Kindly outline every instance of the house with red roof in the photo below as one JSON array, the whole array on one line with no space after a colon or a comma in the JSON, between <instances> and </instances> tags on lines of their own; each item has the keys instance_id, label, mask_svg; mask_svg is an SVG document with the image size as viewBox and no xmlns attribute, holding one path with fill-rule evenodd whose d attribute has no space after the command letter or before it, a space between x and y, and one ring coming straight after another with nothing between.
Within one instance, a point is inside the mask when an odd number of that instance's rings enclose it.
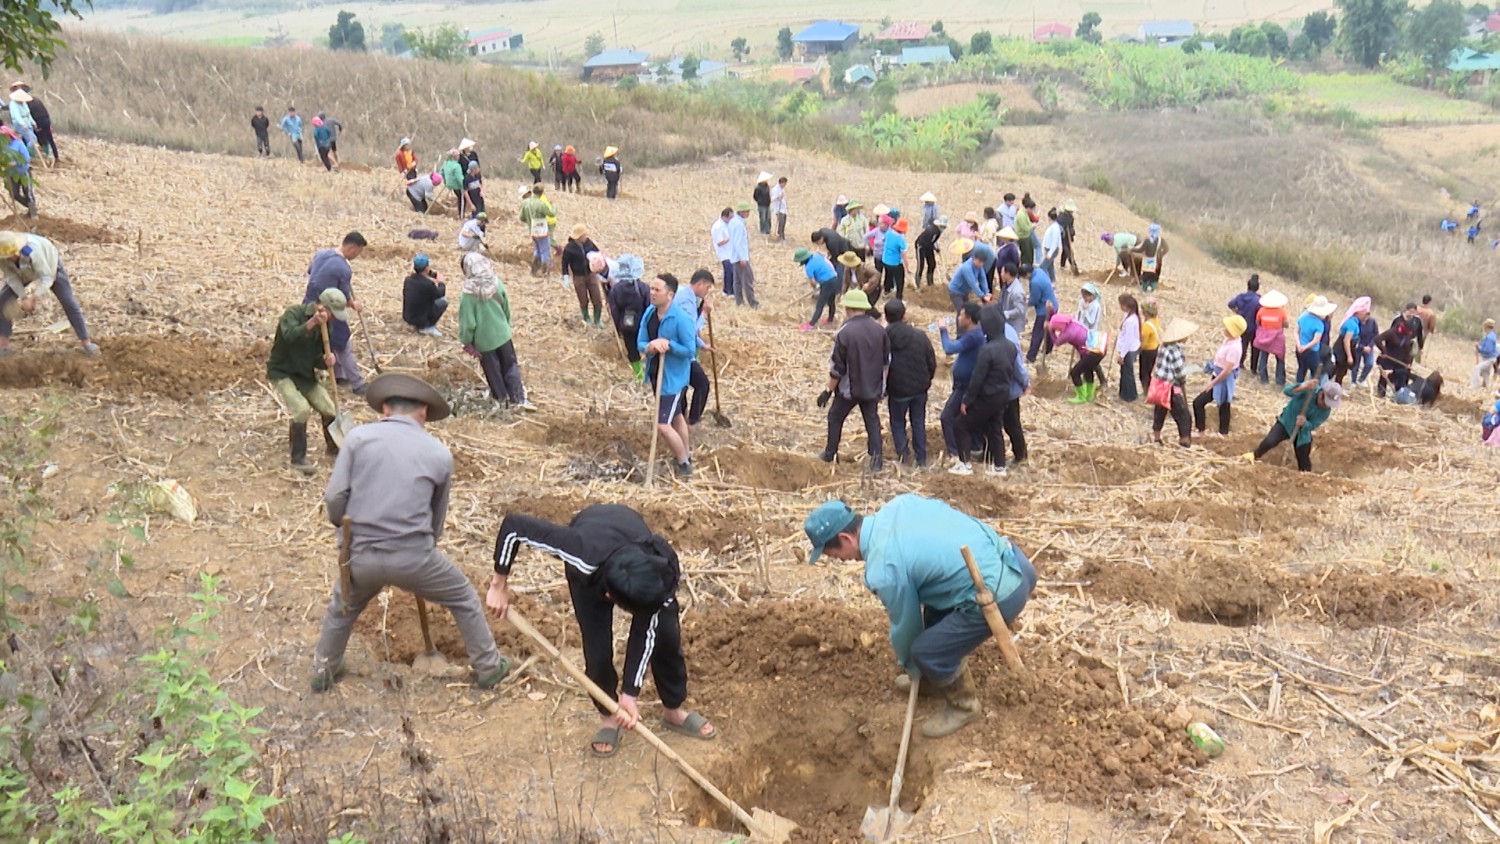
<instances>
[{"instance_id":1,"label":"house with red roof","mask_svg":"<svg viewBox=\"0 0 1500 844\"><path fill-rule=\"evenodd\" d=\"M1062 23L1052 22L1037 27L1034 32L1033 39L1035 43L1043 43L1058 39L1067 39L1073 36L1072 28Z\"/></svg>"},{"instance_id":2,"label":"house with red roof","mask_svg":"<svg viewBox=\"0 0 1500 844\"><path fill-rule=\"evenodd\" d=\"M931 35L932 30L930 25L916 22L898 22L886 28L874 36L874 40L879 41L919 43Z\"/></svg>"}]
</instances>

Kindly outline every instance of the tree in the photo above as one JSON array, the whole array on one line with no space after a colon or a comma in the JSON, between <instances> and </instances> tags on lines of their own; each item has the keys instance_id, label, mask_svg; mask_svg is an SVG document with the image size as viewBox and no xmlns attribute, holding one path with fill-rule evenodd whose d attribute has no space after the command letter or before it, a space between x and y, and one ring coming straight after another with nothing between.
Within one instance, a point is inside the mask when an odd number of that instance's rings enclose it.
<instances>
[{"instance_id":1,"label":"tree","mask_svg":"<svg viewBox=\"0 0 1500 844\"><path fill-rule=\"evenodd\" d=\"M1422 60L1432 79L1444 74L1452 54L1461 44L1466 33L1465 11L1459 0L1433 0L1426 7L1416 12L1407 23L1406 40L1408 49Z\"/></svg>"},{"instance_id":2,"label":"tree","mask_svg":"<svg viewBox=\"0 0 1500 844\"><path fill-rule=\"evenodd\" d=\"M743 37L736 37L731 43L731 49L737 62L742 62L749 51L747 39Z\"/></svg>"},{"instance_id":3,"label":"tree","mask_svg":"<svg viewBox=\"0 0 1500 844\"><path fill-rule=\"evenodd\" d=\"M1183 42L1180 48L1183 53L1189 55L1198 53L1202 50L1203 38L1195 34Z\"/></svg>"},{"instance_id":4,"label":"tree","mask_svg":"<svg viewBox=\"0 0 1500 844\"><path fill-rule=\"evenodd\" d=\"M1084 14L1075 32L1075 37L1088 43L1099 44L1102 40L1102 34L1098 32L1098 28L1102 22L1101 16L1096 12L1091 11Z\"/></svg>"},{"instance_id":5,"label":"tree","mask_svg":"<svg viewBox=\"0 0 1500 844\"><path fill-rule=\"evenodd\" d=\"M1318 11L1309 14L1303 19L1302 31L1319 51L1329 45L1334 38L1336 26L1336 19L1326 11Z\"/></svg>"},{"instance_id":6,"label":"tree","mask_svg":"<svg viewBox=\"0 0 1500 844\"><path fill-rule=\"evenodd\" d=\"M639 86L639 78L635 75L626 75L619 80L616 84L616 88L623 91L633 91Z\"/></svg>"},{"instance_id":7,"label":"tree","mask_svg":"<svg viewBox=\"0 0 1500 844\"><path fill-rule=\"evenodd\" d=\"M81 8L85 5L92 7L91 0L85 0L81 3L70 0L7 0L0 7L0 63L10 70L21 72L25 63L35 63L47 74L58 50L66 45L60 34L61 29L55 15L67 15L82 19Z\"/></svg>"},{"instance_id":8,"label":"tree","mask_svg":"<svg viewBox=\"0 0 1500 844\"><path fill-rule=\"evenodd\" d=\"M399 23L384 23L381 28L380 38L381 50L387 54L398 55L411 49L407 38L407 34L404 25Z\"/></svg>"},{"instance_id":9,"label":"tree","mask_svg":"<svg viewBox=\"0 0 1500 844\"><path fill-rule=\"evenodd\" d=\"M1231 34L1231 51L1255 57L1264 57L1270 55L1270 44L1265 32L1258 27L1249 25L1236 28Z\"/></svg>"},{"instance_id":10,"label":"tree","mask_svg":"<svg viewBox=\"0 0 1500 844\"><path fill-rule=\"evenodd\" d=\"M847 86L845 79L845 75L854 62L853 58L848 51L840 51L829 57L829 71L830 85L833 90L841 92L846 90Z\"/></svg>"},{"instance_id":11,"label":"tree","mask_svg":"<svg viewBox=\"0 0 1500 844\"><path fill-rule=\"evenodd\" d=\"M1285 29L1275 22L1265 21L1260 24L1260 30L1266 37L1268 48L1268 55L1275 57L1282 57L1286 55L1289 49L1289 40Z\"/></svg>"},{"instance_id":12,"label":"tree","mask_svg":"<svg viewBox=\"0 0 1500 844\"><path fill-rule=\"evenodd\" d=\"M414 55L419 58L455 63L463 62L468 58L467 39L459 28L451 24L447 24L428 29L411 30L405 34Z\"/></svg>"},{"instance_id":13,"label":"tree","mask_svg":"<svg viewBox=\"0 0 1500 844\"><path fill-rule=\"evenodd\" d=\"M329 28L329 43L331 49L358 52L364 52L366 49L364 29L362 24L354 20L356 15L351 12L341 10L338 14L336 23Z\"/></svg>"},{"instance_id":14,"label":"tree","mask_svg":"<svg viewBox=\"0 0 1500 844\"><path fill-rule=\"evenodd\" d=\"M933 24L931 28L932 33L936 34L940 34L944 33L944 23L940 20L936 20Z\"/></svg>"},{"instance_id":15,"label":"tree","mask_svg":"<svg viewBox=\"0 0 1500 844\"><path fill-rule=\"evenodd\" d=\"M602 34L596 31L587 36L585 43L585 59L591 58L605 51L605 42Z\"/></svg>"},{"instance_id":16,"label":"tree","mask_svg":"<svg viewBox=\"0 0 1500 844\"><path fill-rule=\"evenodd\" d=\"M1334 0L1343 15L1342 24L1339 28L1339 50L1346 58L1372 69L1378 65L1384 52L1391 47L1399 31L1399 23L1407 8L1406 0Z\"/></svg>"},{"instance_id":17,"label":"tree","mask_svg":"<svg viewBox=\"0 0 1500 844\"><path fill-rule=\"evenodd\" d=\"M1292 40L1288 50L1288 57L1295 61L1311 61L1317 54L1317 47L1310 37L1303 30Z\"/></svg>"},{"instance_id":18,"label":"tree","mask_svg":"<svg viewBox=\"0 0 1500 844\"><path fill-rule=\"evenodd\" d=\"M701 60L694 55L689 54L681 61L681 77L683 81L692 81L697 79L697 75L701 65Z\"/></svg>"},{"instance_id":19,"label":"tree","mask_svg":"<svg viewBox=\"0 0 1500 844\"><path fill-rule=\"evenodd\" d=\"M1491 13L1491 8L1482 3L1475 3L1468 8L1468 12L1471 17L1478 19L1484 19L1489 17Z\"/></svg>"},{"instance_id":20,"label":"tree","mask_svg":"<svg viewBox=\"0 0 1500 844\"><path fill-rule=\"evenodd\" d=\"M777 34L777 50L778 56L783 60L789 60L793 54L793 48L792 33L789 27L782 27Z\"/></svg>"},{"instance_id":21,"label":"tree","mask_svg":"<svg viewBox=\"0 0 1500 844\"><path fill-rule=\"evenodd\" d=\"M973 55L989 54L993 48L993 35L988 31L981 31L974 33L971 37L969 52Z\"/></svg>"}]
</instances>

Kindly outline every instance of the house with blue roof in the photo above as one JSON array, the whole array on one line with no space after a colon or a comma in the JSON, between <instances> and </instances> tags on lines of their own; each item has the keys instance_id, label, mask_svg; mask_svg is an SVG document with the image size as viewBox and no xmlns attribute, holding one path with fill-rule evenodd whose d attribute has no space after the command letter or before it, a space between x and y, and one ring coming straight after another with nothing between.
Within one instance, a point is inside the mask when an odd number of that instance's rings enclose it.
<instances>
[{"instance_id":1,"label":"house with blue roof","mask_svg":"<svg viewBox=\"0 0 1500 844\"><path fill-rule=\"evenodd\" d=\"M727 63L701 58L694 79L702 81L711 81L724 78L728 67ZM683 81L682 74L682 64L685 57L675 57L664 64L665 74L658 74L656 81L661 84L679 83Z\"/></svg>"},{"instance_id":2,"label":"house with blue roof","mask_svg":"<svg viewBox=\"0 0 1500 844\"><path fill-rule=\"evenodd\" d=\"M934 46L906 47L902 49L901 53L892 63L905 66L947 64L955 61L951 51L947 45L936 45Z\"/></svg>"},{"instance_id":3,"label":"house with blue roof","mask_svg":"<svg viewBox=\"0 0 1500 844\"><path fill-rule=\"evenodd\" d=\"M583 81L600 80L617 80L627 76L637 75L649 72L646 63L650 55L645 52L622 49L611 49L600 53L588 59L583 65L582 76Z\"/></svg>"},{"instance_id":4,"label":"house with blue roof","mask_svg":"<svg viewBox=\"0 0 1500 844\"><path fill-rule=\"evenodd\" d=\"M1447 68L1450 72L1465 74L1471 84L1488 84L1496 71L1500 69L1500 53L1488 53L1464 47L1456 50L1451 54Z\"/></svg>"},{"instance_id":5,"label":"house with blue roof","mask_svg":"<svg viewBox=\"0 0 1500 844\"><path fill-rule=\"evenodd\" d=\"M1171 20L1169 21L1152 21L1141 24L1139 28L1139 36L1144 43L1162 46L1174 46L1193 37L1196 33L1196 28L1192 22L1184 20Z\"/></svg>"},{"instance_id":6,"label":"house with blue roof","mask_svg":"<svg viewBox=\"0 0 1500 844\"><path fill-rule=\"evenodd\" d=\"M860 30L858 26L838 21L819 21L809 26L792 37L793 45L801 51L803 57L821 56L839 52L853 48L857 44Z\"/></svg>"}]
</instances>

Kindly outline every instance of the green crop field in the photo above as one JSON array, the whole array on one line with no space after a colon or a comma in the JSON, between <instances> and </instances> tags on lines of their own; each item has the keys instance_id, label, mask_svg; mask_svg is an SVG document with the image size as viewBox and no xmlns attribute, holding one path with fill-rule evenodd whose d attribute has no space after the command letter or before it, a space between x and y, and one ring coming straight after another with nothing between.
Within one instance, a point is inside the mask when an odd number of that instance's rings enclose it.
<instances>
[{"instance_id":1,"label":"green crop field","mask_svg":"<svg viewBox=\"0 0 1500 844\"><path fill-rule=\"evenodd\" d=\"M1420 89L1398 83L1385 74L1309 74L1302 77L1306 96L1334 108L1345 108L1382 123L1436 123L1492 121L1497 117L1492 110L1475 101L1451 99L1438 92Z\"/></svg>"}]
</instances>

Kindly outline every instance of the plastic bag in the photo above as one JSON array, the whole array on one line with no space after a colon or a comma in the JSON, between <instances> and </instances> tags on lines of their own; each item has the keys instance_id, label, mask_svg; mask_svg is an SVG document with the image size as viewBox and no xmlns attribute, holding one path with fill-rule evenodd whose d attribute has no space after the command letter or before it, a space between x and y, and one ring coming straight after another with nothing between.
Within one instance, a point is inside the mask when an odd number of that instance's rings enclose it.
<instances>
[{"instance_id":1,"label":"plastic bag","mask_svg":"<svg viewBox=\"0 0 1500 844\"><path fill-rule=\"evenodd\" d=\"M196 520L198 513L194 498L174 479L164 479L148 485L144 493L145 501L154 512L167 513L177 519L191 524Z\"/></svg>"}]
</instances>

